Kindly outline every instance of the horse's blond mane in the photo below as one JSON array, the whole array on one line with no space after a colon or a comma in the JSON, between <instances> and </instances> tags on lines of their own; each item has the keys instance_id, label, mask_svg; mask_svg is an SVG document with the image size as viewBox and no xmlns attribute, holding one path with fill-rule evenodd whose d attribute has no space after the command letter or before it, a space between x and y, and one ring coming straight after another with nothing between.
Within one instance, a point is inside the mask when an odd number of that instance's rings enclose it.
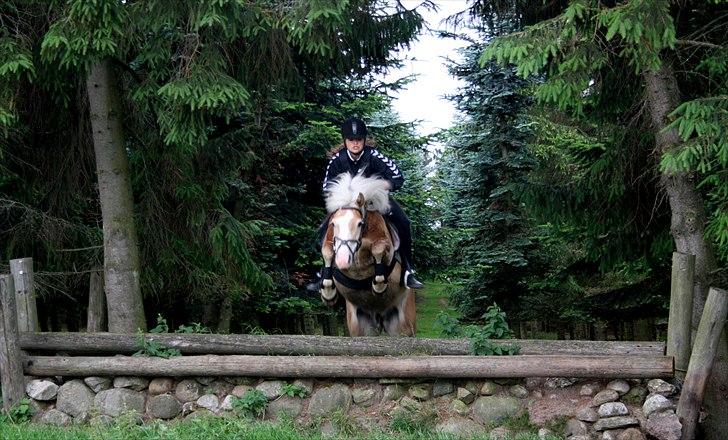
<instances>
[{"instance_id":1,"label":"horse's blond mane","mask_svg":"<svg viewBox=\"0 0 728 440\"><path fill-rule=\"evenodd\" d=\"M363 194L366 204L367 210L376 210L383 214L388 213L390 209L389 196L389 182L384 179L376 177L364 177L359 174L353 177L348 173L342 173L328 186L325 196L326 208L329 214L345 206L356 206L356 200L359 194Z\"/></svg>"}]
</instances>

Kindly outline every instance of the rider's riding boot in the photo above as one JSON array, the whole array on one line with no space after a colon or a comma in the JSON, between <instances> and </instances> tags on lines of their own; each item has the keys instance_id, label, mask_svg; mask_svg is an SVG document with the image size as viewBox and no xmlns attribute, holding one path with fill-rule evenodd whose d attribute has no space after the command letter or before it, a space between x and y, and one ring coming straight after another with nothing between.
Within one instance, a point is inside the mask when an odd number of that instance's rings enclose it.
<instances>
[{"instance_id":1,"label":"rider's riding boot","mask_svg":"<svg viewBox=\"0 0 728 440\"><path fill-rule=\"evenodd\" d=\"M407 288L416 289L421 289L425 286L423 283L416 279L414 270L407 264L407 268L405 272L405 284Z\"/></svg>"},{"instance_id":2,"label":"rider's riding boot","mask_svg":"<svg viewBox=\"0 0 728 440\"><path fill-rule=\"evenodd\" d=\"M308 292L313 293L319 293L319 292L322 287L322 282L321 271L317 271L314 278L310 283L306 284L305 288Z\"/></svg>"}]
</instances>

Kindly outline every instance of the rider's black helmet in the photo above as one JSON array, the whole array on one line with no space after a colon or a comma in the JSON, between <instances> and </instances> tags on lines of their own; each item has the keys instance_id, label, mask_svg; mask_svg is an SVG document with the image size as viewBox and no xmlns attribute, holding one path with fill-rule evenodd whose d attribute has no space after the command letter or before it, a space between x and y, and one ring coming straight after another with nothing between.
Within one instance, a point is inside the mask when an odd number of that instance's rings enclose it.
<instances>
[{"instance_id":1,"label":"rider's black helmet","mask_svg":"<svg viewBox=\"0 0 728 440\"><path fill-rule=\"evenodd\" d=\"M343 124L341 128L342 137L345 139L365 139L367 135L367 129L366 125L363 120L353 117L346 120Z\"/></svg>"}]
</instances>

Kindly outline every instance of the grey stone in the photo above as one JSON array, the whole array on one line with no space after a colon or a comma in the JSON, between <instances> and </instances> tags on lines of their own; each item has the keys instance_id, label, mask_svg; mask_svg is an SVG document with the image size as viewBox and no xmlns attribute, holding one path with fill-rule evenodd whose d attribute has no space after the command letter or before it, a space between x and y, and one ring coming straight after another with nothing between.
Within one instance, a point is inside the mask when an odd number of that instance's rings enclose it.
<instances>
[{"instance_id":1,"label":"grey stone","mask_svg":"<svg viewBox=\"0 0 728 440\"><path fill-rule=\"evenodd\" d=\"M187 416L192 413L198 410L198 406L195 400L190 402L187 402L183 403L182 408L182 414L183 416Z\"/></svg>"},{"instance_id":2,"label":"grey stone","mask_svg":"<svg viewBox=\"0 0 728 440\"><path fill-rule=\"evenodd\" d=\"M75 379L63 384L58 391L56 405L56 409L74 417L90 411L94 404L94 400L95 396L92 390L86 386L84 382L79 379Z\"/></svg>"},{"instance_id":3,"label":"grey stone","mask_svg":"<svg viewBox=\"0 0 728 440\"><path fill-rule=\"evenodd\" d=\"M449 418L437 424L434 429L437 433L449 436L471 438L483 433L484 431L483 427L468 418Z\"/></svg>"},{"instance_id":4,"label":"grey stone","mask_svg":"<svg viewBox=\"0 0 728 440\"><path fill-rule=\"evenodd\" d=\"M40 379L36 379L26 383L25 388L27 395L33 399L41 401L47 401L55 399L59 390L59 386L50 380Z\"/></svg>"},{"instance_id":5,"label":"grey stone","mask_svg":"<svg viewBox=\"0 0 728 440\"><path fill-rule=\"evenodd\" d=\"M115 377L113 384L115 388L127 388L131 389L135 391L141 391L147 388L149 384L149 380L145 378L139 377Z\"/></svg>"},{"instance_id":6,"label":"grey stone","mask_svg":"<svg viewBox=\"0 0 728 440\"><path fill-rule=\"evenodd\" d=\"M418 384L410 386L409 391L409 395L418 400L423 401L430 399L431 395L430 386L426 384Z\"/></svg>"},{"instance_id":7,"label":"grey stone","mask_svg":"<svg viewBox=\"0 0 728 440\"><path fill-rule=\"evenodd\" d=\"M532 396L537 399L539 399L543 397L543 392L540 390L536 390L532 391Z\"/></svg>"},{"instance_id":8,"label":"grey stone","mask_svg":"<svg viewBox=\"0 0 728 440\"><path fill-rule=\"evenodd\" d=\"M599 391L601 387L599 384L591 383L589 384L584 384L580 389L580 393L578 393L582 396L593 396Z\"/></svg>"},{"instance_id":9,"label":"grey stone","mask_svg":"<svg viewBox=\"0 0 728 440\"><path fill-rule=\"evenodd\" d=\"M288 396L284 396L269 403L268 407L266 409L265 414L267 419L276 420L285 415L293 419L297 418L302 413L303 407L303 403L302 399Z\"/></svg>"},{"instance_id":10,"label":"grey stone","mask_svg":"<svg viewBox=\"0 0 728 440\"><path fill-rule=\"evenodd\" d=\"M255 388L260 391L270 400L274 400L282 395L282 389L285 384L283 381L277 380L271 381L265 381L258 384Z\"/></svg>"},{"instance_id":11,"label":"grey stone","mask_svg":"<svg viewBox=\"0 0 728 440\"><path fill-rule=\"evenodd\" d=\"M352 399L351 392L347 386L340 384L337 384L319 389L311 396L309 404L309 414L314 417L317 416L325 416L337 411L342 411L346 414L350 407Z\"/></svg>"},{"instance_id":12,"label":"grey stone","mask_svg":"<svg viewBox=\"0 0 728 440\"><path fill-rule=\"evenodd\" d=\"M505 396L484 396L477 399L472 407L472 411L474 420L482 424L497 423L510 417L514 417L521 413L522 409L520 400L513 397Z\"/></svg>"},{"instance_id":13,"label":"grey stone","mask_svg":"<svg viewBox=\"0 0 728 440\"><path fill-rule=\"evenodd\" d=\"M43 413L40 417L39 421L41 424L50 425L61 427L69 426L72 422L72 418L67 414L59 410L55 409L51 409Z\"/></svg>"},{"instance_id":14,"label":"grey stone","mask_svg":"<svg viewBox=\"0 0 728 440\"><path fill-rule=\"evenodd\" d=\"M352 390L352 398L354 403L360 406L366 407L371 406L374 402L374 397L377 392L373 389L370 388L366 389L356 389Z\"/></svg>"},{"instance_id":15,"label":"grey stone","mask_svg":"<svg viewBox=\"0 0 728 440\"><path fill-rule=\"evenodd\" d=\"M477 382L472 381L468 381L463 385L463 389L464 388L471 392L472 394L477 395L480 388L480 387Z\"/></svg>"},{"instance_id":16,"label":"grey stone","mask_svg":"<svg viewBox=\"0 0 728 440\"><path fill-rule=\"evenodd\" d=\"M673 412L661 412L657 413L653 413L643 425L643 429L650 435L654 437L658 440L680 440L681 436L682 426L677 415Z\"/></svg>"},{"instance_id":17,"label":"grey stone","mask_svg":"<svg viewBox=\"0 0 728 440\"><path fill-rule=\"evenodd\" d=\"M178 383L175 389L175 395L179 401L183 403L196 401L202 394L203 388L201 384L194 380L188 379L184 379Z\"/></svg>"},{"instance_id":18,"label":"grey stone","mask_svg":"<svg viewBox=\"0 0 728 440\"><path fill-rule=\"evenodd\" d=\"M601 406L603 404L609 402L617 401L620 395L616 391L612 390L603 390L596 394L591 401L591 405L595 407Z\"/></svg>"},{"instance_id":19,"label":"grey stone","mask_svg":"<svg viewBox=\"0 0 728 440\"><path fill-rule=\"evenodd\" d=\"M664 396L659 394L653 394L648 397L645 401L643 405L643 412L645 417L649 417L654 413L659 412L675 408L671 401Z\"/></svg>"},{"instance_id":20,"label":"grey stone","mask_svg":"<svg viewBox=\"0 0 728 440\"><path fill-rule=\"evenodd\" d=\"M251 385L256 381L252 378L248 377L242 377L235 376L231 377L223 377L223 380L230 383L234 385Z\"/></svg>"},{"instance_id":21,"label":"grey stone","mask_svg":"<svg viewBox=\"0 0 728 440\"><path fill-rule=\"evenodd\" d=\"M492 381L486 381L482 386L480 390L480 395L488 396L496 394L500 388L500 386L494 382Z\"/></svg>"},{"instance_id":22,"label":"grey stone","mask_svg":"<svg viewBox=\"0 0 728 440\"><path fill-rule=\"evenodd\" d=\"M96 428L107 427L113 423L113 418L107 415L99 415L92 417L89 421L89 425Z\"/></svg>"},{"instance_id":23,"label":"grey stone","mask_svg":"<svg viewBox=\"0 0 728 440\"><path fill-rule=\"evenodd\" d=\"M231 392L232 395L239 398L246 394L249 390L253 389L251 386L247 385L236 385Z\"/></svg>"},{"instance_id":24,"label":"grey stone","mask_svg":"<svg viewBox=\"0 0 728 440\"><path fill-rule=\"evenodd\" d=\"M165 419L165 420L174 418L182 412L182 406L178 400L171 394L162 394L158 395L154 395L149 398L147 402L147 412L151 417L159 419Z\"/></svg>"},{"instance_id":25,"label":"grey stone","mask_svg":"<svg viewBox=\"0 0 728 440\"><path fill-rule=\"evenodd\" d=\"M617 440L646 440L645 436L639 429L635 428L630 428L623 431L617 436Z\"/></svg>"},{"instance_id":26,"label":"grey stone","mask_svg":"<svg viewBox=\"0 0 728 440\"><path fill-rule=\"evenodd\" d=\"M84 383L95 393L108 389L112 387L112 380L108 377L103 377L94 376L90 377L83 378Z\"/></svg>"},{"instance_id":27,"label":"grey stone","mask_svg":"<svg viewBox=\"0 0 728 440\"><path fill-rule=\"evenodd\" d=\"M593 425L593 429L597 431L602 431L612 429L625 428L631 426L638 425L639 421L635 417L629 416L619 416L615 417L605 418L600 419Z\"/></svg>"},{"instance_id":28,"label":"grey stone","mask_svg":"<svg viewBox=\"0 0 728 440\"><path fill-rule=\"evenodd\" d=\"M468 404L472 403L475 399L476 396L469 390L465 388L461 387L457 389L457 393L456 395L458 400L460 400L467 404Z\"/></svg>"},{"instance_id":29,"label":"grey stone","mask_svg":"<svg viewBox=\"0 0 728 440\"><path fill-rule=\"evenodd\" d=\"M454 385L450 382L434 382L432 389L432 397L438 397L446 395L453 393L455 389Z\"/></svg>"},{"instance_id":30,"label":"grey stone","mask_svg":"<svg viewBox=\"0 0 728 440\"><path fill-rule=\"evenodd\" d=\"M144 413L145 396L140 392L125 388L115 388L102 391L95 396L94 404L101 414L103 414L115 417L125 412L131 411L140 414Z\"/></svg>"},{"instance_id":31,"label":"grey stone","mask_svg":"<svg viewBox=\"0 0 728 440\"><path fill-rule=\"evenodd\" d=\"M568 440L592 440L592 438L590 435L586 434L587 435L577 435L569 437Z\"/></svg>"},{"instance_id":32,"label":"grey stone","mask_svg":"<svg viewBox=\"0 0 728 440\"><path fill-rule=\"evenodd\" d=\"M609 402L601 405L598 410L599 417L612 417L617 416L628 415L629 411L625 405L621 402Z\"/></svg>"},{"instance_id":33,"label":"grey stone","mask_svg":"<svg viewBox=\"0 0 728 440\"><path fill-rule=\"evenodd\" d=\"M470 410L469 406L460 400L456 399L452 401L451 405L451 409L458 414L462 416L466 416L469 412Z\"/></svg>"},{"instance_id":34,"label":"grey stone","mask_svg":"<svg viewBox=\"0 0 728 440\"><path fill-rule=\"evenodd\" d=\"M607 384L606 388L616 391L620 396L626 394L630 389L630 384L626 381L621 379L617 379L612 381Z\"/></svg>"},{"instance_id":35,"label":"grey stone","mask_svg":"<svg viewBox=\"0 0 728 440\"><path fill-rule=\"evenodd\" d=\"M587 406L588 407L584 407L577 411L576 418L582 421L593 423L599 419L599 415L595 409Z\"/></svg>"},{"instance_id":36,"label":"grey stone","mask_svg":"<svg viewBox=\"0 0 728 440\"><path fill-rule=\"evenodd\" d=\"M400 399L399 403L401 407L407 411L412 412L420 411L422 408L422 404L414 399L405 396Z\"/></svg>"},{"instance_id":37,"label":"grey stone","mask_svg":"<svg viewBox=\"0 0 728 440\"><path fill-rule=\"evenodd\" d=\"M200 408L188 414L185 418L185 420L190 420L198 418L204 418L209 417L214 415L212 412L206 409L202 408Z\"/></svg>"},{"instance_id":38,"label":"grey stone","mask_svg":"<svg viewBox=\"0 0 728 440\"><path fill-rule=\"evenodd\" d=\"M642 404L644 402L645 398L648 394L648 391L642 386L636 385L631 388L628 393L622 396L621 401L633 404L638 405Z\"/></svg>"},{"instance_id":39,"label":"grey stone","mask_svg":"<svg viewBox=\"0 0 728 440\"><path fill-rule=\"evenodd\" d=\"M550 389L561 388L565 388L570 386L576 383L578 379L572 378L548 378L544 383L544 387Z\"/></svg>"},{"instance_id":40,"label":"grey stone","mask_svg":"<svg viewBox=\"0 0 728 440\"><path fill-rule=\"evenodd\" d=\"M314 384L313 380L305 379L297 379L291 384L295 387L297 387L305 390L306 392L306 396L310 396L313 392L313 388Z\"/></svg>"},{"instance_id":41,"label":"grey stone","mask_svg":"<svg viewBox=\"0 0 728 440\"><path fill-rule=\"evenodd\" d=\"M219 399L216 395L212 394L206 394L198 398L196 402L199 407L204 408L212 412L218 412L220 404Z\"/></svg>"},{"instance_id":42,"label":"grey stone","mask_svg":"<svg viewBox=\"0 0 728 440\"><path fill-rule=\"evenodd\" d=\"M404 394L405 390L403 386L398 384L392 384L394 385L389 385L385 387L383 395L383 401L397 400L401 398Z\"/></svg>"},{"instance_id":43,"label":"grey stone","mask_svg":"<svg viewBox=\"0 0 728 440\"><path fill-rule=\"evenodd\" d=\"M489 438L492 440L508 440L512 438L512 434L511 430L503 426L494 429L489 432Z\"/></svg>"},{"instance_id":44,"label":"grey stone","mask_svg":"<svg viewBox=\"0 0 728 440\"><path fill-rule=\"evenodd\" d=\"M527 397L529 393L528 391L524 386L520 385L512 385L514 386L510 387L509 392L512 396L519 398L523 398Z\"/></svg>"},{"instance_id":45,"label":"grey stone","mask_svg":"<svg viewBox=\"0 0 728 440\"><path fill-rule=\"evenodd\" d=\"M174 389L174 380L170 378L155 378L149 383L148 388L148 393L151 395L157 395L169 393Z\"/></svg>"},{"instance_id":46,"label":"grey stone","mask_svg":"<svg viewBox=\"0 0 728 440\"><path fill-rule=\"evenodd\" d=\"M539 440L545 440L547 439L555 436L553 432L550 429L546 428L540 428L537 433Z\"/></svg>"},{"instance_id":47,"label":"grey stone","mask_svg":"<svg viewBox=\"0 0 728 440\"><path fill-rule=\"evenodd\" d=\"M586 423L574 418L568 420L564 429L564 435L567 437L577 435L583 435L588 433L588 427Z\"/></svg>"},{"instance_id":48,"label":"grey stone","mask_svg":"<svg viewBox=\"0 0 728 440\"><path fill-rule=\"evenodd\" d=\"M230 411L234 409L233 406L233 400L235 396L233 395L227 395L223 400L220 405L220 410L226 411Z\"/></svg>"},{"instance_id":49,"label":"grey stone","mask_svg":"<svg viewBox=\"0 0 728 440\"><path fill-rule=\"evenodd\" d=\"M600 440L617 440L618 435L624 430L616 429L614 430L606 430L602 432L602 436L598 438L600 438Z\"/></svg>"},{"instance_id":50,"label":"grey stone","mask_svg":"<svg viewBox=\"0 0 728 440\"><path fill-rule=\"evenodd\" d=\"M670 396L676 392L676 387L673 385L661 379L653 379L648 382L647 387L651 395L652 394L660 394L666 397Z\"/></svg>"},{"instance_id":51,"label":"grey stone","mask_svg":"<svg viewBox=\"0 0 728 440\"><path fill-rule=\"evenodd\" d=\"M524 384L525 388L528 390L534 390L539 388L543 384L545 379L543 378L536 377L532 377L530 378L526 378Z\"/></svg>"},{"instance_id":52,"label":"grey stone","mask_svg":"<svg viewBox=\"0 0 728 440\"><path fill-rule=\"evenodd\" d=\"M338 429L330 420L326 420L320 427L321 435L324 438L338 438L340 433Z\"/></svg>"},{"instance_id":53,"label":"grey stone","mask_svg":"<svg viewBox=\"0 0 728 440\"><path fill-rule=\"evenodd\" d=\"M215 379L215 377L209 376L202 376L200 377L195 377L195 380L199 383L205 386L210 385Z\"/></svg>"},{"instance_id":54,"label":"grey stone","mask_svg":"<svg viewBox=\"0 0 728 440\"><path fill-rule=\"evenodd\" d=\"M234 387L232 384L223 380L215 380L203 388L203 394L213 394L219 397L225 396L231 392Z\"/></svg>"}]
</instances>

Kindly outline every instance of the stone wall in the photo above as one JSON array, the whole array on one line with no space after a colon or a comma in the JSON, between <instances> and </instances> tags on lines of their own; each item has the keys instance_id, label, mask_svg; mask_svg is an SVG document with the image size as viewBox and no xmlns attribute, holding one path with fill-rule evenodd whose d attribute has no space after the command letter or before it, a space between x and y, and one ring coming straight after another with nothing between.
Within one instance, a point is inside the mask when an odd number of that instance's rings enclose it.
<instances>
[{"instance_id":1,"label":"stone wall","mask_svg":"<svg viewBox=\"0 0 728 440\"><path fill-rule=\"evenodd\" d=\"M344 416L364 431L380 428L388 431L394 419L401 418L430 422L438 432L467 435L489 432L495 439L515 436L524 423L515 424L511 421L527 414L530 422L538 427L541 439L552 436L574 440L618 439L631 440L654 438L661 440L679 440L680 426L674 411L676 404L676 387L660 379L599 381L562 378L529 378L521 380L465 381L432 380L428 381L380 380L299 380L291 381L237 377L157 378L126 377L45 378L27 377L26 391L32 403L35 422L64 426L76 423L105 424L122 414L132 414L140 420L193 418L204 415L239 416L240 408L235 402L257 389L268 399L262 418L276 420L284 414L301 423L320 421L322 430L335 433L336 427L330 420Z\"/></svg>"}]
</instances>

